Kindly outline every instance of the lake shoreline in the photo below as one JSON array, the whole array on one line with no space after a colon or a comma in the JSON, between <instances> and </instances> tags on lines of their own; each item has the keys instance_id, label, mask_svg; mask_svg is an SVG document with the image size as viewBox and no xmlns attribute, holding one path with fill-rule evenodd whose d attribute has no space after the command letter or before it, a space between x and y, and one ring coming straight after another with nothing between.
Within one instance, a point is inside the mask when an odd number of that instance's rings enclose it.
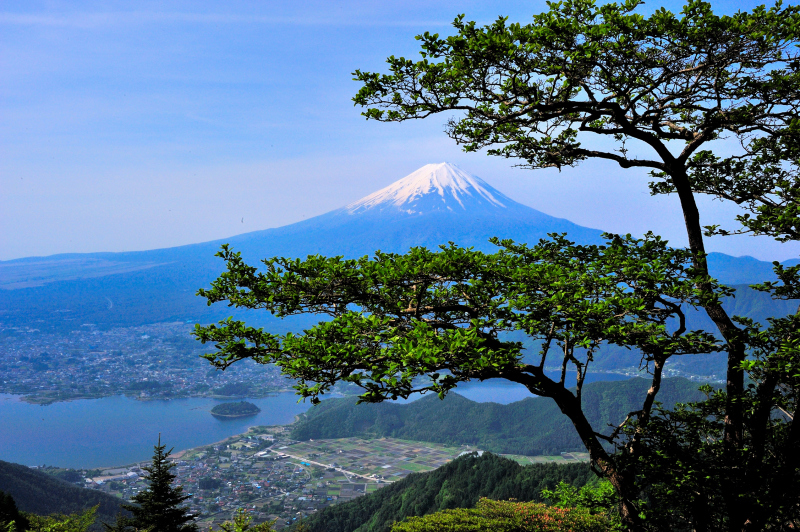
<instances>
[{"instance_id":1,"label":"lake shoreline","mask_svg":"<svg viewBox=\"0 0 800 532\"><path fill-rule=\"evenodd\" d=\"M168 448L187 450L225 440L233 435L245 433L255 426L283 426L291 424L312 406L307 401L303 402L293 391L262 398L247 398L263 411L254 416L240 417L220 417L208 414L221 398L177 398L150 400L121 396L114 396L82 401L74 400L50 404L45 408L21 400L19 394L0 394L0 425L6 430L0 431L0 460L32 466L45 464L74 469L94 469L103 464L128 464L148 461L159 435ZM455 393L474 401L506 404L534 397L524 386L500 381L484 381L459 386ZM623 379L627 377L606 375L606 380ZM342 397L337 392L326 397ZM397 401L401 404L415 399Z\"/></svg>"},{"instance_id":2,"label":"lake shoreline","mask_svg":"<svg viewBox=\"0 0 800 532\"><path fill-rule=\"evenodd\" d=\"M44 407L21 400L20 395L0 394L0 426L5 427L0 433L0 460L31 466L52 465L60 468L93 469L111 464L127 464L148 461L160 434L168 449L183 450L226 439L232 435L245 432L252 426L270 426L291 424L297 415L311 407L309 403L296 402L298 398L293 391L261 398L247 398L262 410L254 416L240 417L221 417L210 415L211 408L225 401L213 398L188 398L143 401L121 395L90 400L59 402Z\"/></svg>"},{"instance_id":3,"label":"lake shoreline","mask_svg":"<svg viewBox=\"0 0 800 532\"><path fill-rule=\"evenodd\" d=\"M170 397L144 397L133 394L120 393L89 395L78 395L70 397L57 398L19 393L6 393L10 395L18 396L20 401L33 405L46 406L59 403L83 400L90 400L121 396L129 398L134 400L146 402L151 401L166 401L182 399L212 399L216 400L251 399L261 399L274 396L282 393L293 392L294 388L279 388L281 389L270 390L264 393L250 396L227 396L208 394L210 395L178 395Z\"/></svg>"}]
</instances>

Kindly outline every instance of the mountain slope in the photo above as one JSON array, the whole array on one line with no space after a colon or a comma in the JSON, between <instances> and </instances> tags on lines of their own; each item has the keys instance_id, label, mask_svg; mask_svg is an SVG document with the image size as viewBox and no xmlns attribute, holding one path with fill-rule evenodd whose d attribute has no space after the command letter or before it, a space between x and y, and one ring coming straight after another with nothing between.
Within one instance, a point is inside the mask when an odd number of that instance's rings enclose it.
<instances>
[{"instance_id":1,"label":"mountain slope","mask_svg":"<svg viewBox=\"0 0 800 532\"><path fill-rule=\"evenodd\" d=\"M548 454L556 455L561 452L585 450L582 443L568 419L550 398L534 397L506 405L474 402L452 392L442 401L432 394L408 404L383 403L355 405L356 398L331 399L311 408L292 428L292 438L298 440L339 438L359 436L386 437L443 443L453 445L470 444L491 452L530 455ZM645 379L634 378L623 381L588 383L583 390L583 404L588 420L597 431L606 432L609 424L618 425L629 412L640 408L641 399L651 383ZM698 400L704 396L697 390L700 384L681 378L664 379L658 398L668 409L678 402Z\"/></svg>"},{"instance_id":2,"label":"mountain slope","mask_svg":"<svg viewBox=\"0 0 800 532\"><path fill-rule=\"evenodd\" d=\"M455 165L442 163L427 165L389 186L348 205L343 209L349 214L357 214L375 210L382 213L387 211L395 214L418 215L434 212L450 212L461 211L470 213L491 212L497 209L515 209L522 206L491 187L480 178L468 174Z\"/></svg>"},{"instance_id":3,"label":"mountain slope","mask_svg":"<svg viewBox=\"0 0 800 532\"><path fill-rule=\"evenodd\" d=\"M0 490L12 496L20 511L42 515L75 513L84 511L98 504L97 522L112 523L121 509L120 505L122 501L105 493L76 486L25 466L0 460Z\"/></svg>"},{"instance_id":4,"label":"mountain slope","mask_svg":"<svg viewBox=\"0 0 800 532\"><path fill-rule=\"evenodd\" d=\"M449 241L487 251L495 249L487 240L494 236L533 244L551 232L564 233L578 243L601 243L601 230L582 227L517 203L481 180L448 163L428 165L395 183L342 208L299 223L198 244L149 251L116 253L68 254L0 262L0 325L39 328L55 326L69 330L91 322L101 327L126 326L165 321L212 321L231 314L225 305L205 306L205 301L194 296L198 288L206 286L224 270L224 263L213 255L227 241L252 264L269 255L303 257L309 254L360 256L376 251L403 252L414 245L434 248ZM726 283L756 282L768 277L772 265L747 257L737 258L711 253L709 260L714 274ZM314 318L279 323L260 313L248 318L281 331L314 323Z\"/></svg>"},{"instance_id":5,"label":"mountain slope","mask_svg":"<svg viewBox=\"0 0 800 532\"><path fill-rule=\"evenodd\" d=\"M88 322L100 325L133 325L171 320L211 320L229 313L224 306L206 307L205 302L194 295L198 288L206 286L223 271L224 263L213 256L223 242L229 243L253 263L267 256L305 256L309 254L342 255L352 257L370 254L376 250L402 252L413 246L436 247L449 241L486 250L495 248L487 240L493 236L508 237L527 242L535 242L553 232L565 232L579 242L601 242L600 230L585 228L563 219L555 218L515 202L479 179L451 165L444 163L425 167L385 189L342 208L314 218L279 228L253 232L221 240L179 247L139 252L58 255L44 258L30 258L0 262L0 322L12 325L60 323L67 328Z\"/></svg>"},{"instance_id":6,"label":"mountain slope","mask_svg":"<svg viewBox=\"0 0 800 532\"><path fill-rule=\"evenodd\" d=\"M521 466L515 462L485 452L482 456L465 455L431 472L412 474L373 493L339 505L331 506L302 521L310 532L388 532L394 522L410 516L419 516L446 509L473 507L482 496L497 500L541 501L541 492L543 488L552 489L562 480L579 488L596 478L587 464L570 464L566 465L540 464Z\"/></svg>"}]
</instances>

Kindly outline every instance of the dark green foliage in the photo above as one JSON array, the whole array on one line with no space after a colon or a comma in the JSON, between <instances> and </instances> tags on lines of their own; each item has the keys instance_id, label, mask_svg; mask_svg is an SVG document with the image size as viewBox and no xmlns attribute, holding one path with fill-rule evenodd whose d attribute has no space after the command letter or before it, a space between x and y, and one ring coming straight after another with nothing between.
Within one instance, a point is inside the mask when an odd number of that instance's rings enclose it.
<instances>
[{"instance_id":1,"label":"dark green foliage","mask_svg":"<svg viewBox=\"0 0 800 532\"><path fill-rule=\"evenodd\" d=\"M497 453L534 455L583 450L583 445L566 417L559 410L556 404L548 398L531 398L506 405L473 402L456 394L449 394L443 401L432 395L407 404L384 403L356 405L357 397L332 399L311 408L292 428L292 439L303 440L363 436L390 437L450 444L469 444ZM609 433L608 424L619 425L630 411L635 409L637 402L650 385L646 379L630 379L626 381L589 383L583 389L584 411L595 430ZM698 389L699 384L681 378L665 379L659 398L669 408L676 403L698 400L704 396Z\"/></svg>"},{"instance_id":2,"label":"dark green foliage","mask_svg":"<svg viewBox=\"0 0 800 532\"><path fill-rule=\"evenodd\" d=\"M800 526L800 470L793 463L798 450L780 413L776 413L765 434L760 435L749 427L745 434L747 447L738 458L739 470L731 471L726 465L726 450L723 441L707 437L722 431L725 392L707 390L708 400L661 411L644 428L635 422L626 431L639 434L641 449L639 456L627 461L625 455L620 455L620 467L634 475L647 503L641 511L651 529L667 532L697 530L727 530L729 516L737 510L731 505L746 505L754 509L749 516L755 530L792 530ZM746 395L748 410L758 408L759 404ZM746 488L738 484L743 477L749 484Z\"/></svg>"},{"instance_id":3,"label":"dark green foliage","mask_svg":"<svg viewBox=\"0 0 800 532\"><path fill-rule=\"evenodd\" d=\"M211 477L204 477L199 480L199 488L206 490L212 490L218 488L222 485L222 481L219 479Z\"/></svg>"},{"instance_id":4,"label":"dark green foliage","mask_svg":"<svg viewBox=\"0 0 800 532\"><path fill-rule=\"evenodd\" d=\"M72 470L62 470L52 474L55 477L70 483L83 483L83 476L79 472Z\"/></svg>"},{"instance_id":5,"label":"dark green foliage","mask_svg":"<svg viewBox=\"0 0 800 532\"><path fill-rule=\"evenodd\" d=\"M190 515L186 507L180 505L191 497L184 495L182 486L172 486L176 477L170 470L175 465L169 462L169 457L171 450L165 452L166 446L161 444L159 439L159 443L155 447L152 464L144 468L147 473L146 478L149 482L148 489L135 495L130 500L135 504L127 504L122 507L132 513L132 518L117 519L116 525L111 530L130 527L151 532L194 532L198 530L197 525L193 523L194 517Z\"/></svg>"},{"instance_id":6,"label":"dark green foliage","mask_svg":"<svg viewBox=\"0 0 800 532\"><path fill-rule=\"evenodd\" d=\"M557 465L553 464L541 464L522 466L513 461L486 452L482 456L466 455L431 472L412 474L400 481L387 486L373 493L342 504L329 507L301 522L312 532L387 532L393 523L410 516L419 516L445 509L474 507L482 497L499 500L516 499L520 501L533 501L542 502L541 491L546 488L554 489L561 480L579 487L596 478L586 464Z\"/></svg>"},{"instance_id":7,"label":"dark green foliage","mask_svg":"<svg viewBox=\"0 0 800 532\"><path fill-rule=\"evenodd\" d=\"M40 515L82 513L95 506L99 505L97 512L98 520L112 521L121 508L121 501L117 498L95 490L86 489L63 481L46 474L22 465L0 461L0 489L15 500L20 511Z\"/></svg>"},{"instance_id":8,"label":"dark green foliage","mask_svg":"<svg viewBox=\"0 0 800 532\"><path fill-rule=\"evenodd\" d=\"M214 390L215 394L222 396L228 396L232 397L241 396L247 396L250 391L251 387L249 383L228 383Z\"/></svg>"},{"instance_id":9,"label":"dark green foliage","mask_svg":"<svg viewBox=\"0 0 800 532\"><path fill-rule=\"evenodd\" d=\"M0 491L0 527L13 522L15 526L16 530L25 530L29 525L26 517L19 511L13 498L2 491Z\"/></svg>"},{"instance_id":10,"label":"dark green foliage","mask_svg":"<svg viewBox=\"0 0 800 532\"><path fill-rule=\"evenodd\" d=\"M211 413L215 415L226 416L242 416L255 415L261 411L257 406L249 402L241 401L242 402L230 403L225 403L214 406L211 410Z\"/></svg>"}]
</instances>

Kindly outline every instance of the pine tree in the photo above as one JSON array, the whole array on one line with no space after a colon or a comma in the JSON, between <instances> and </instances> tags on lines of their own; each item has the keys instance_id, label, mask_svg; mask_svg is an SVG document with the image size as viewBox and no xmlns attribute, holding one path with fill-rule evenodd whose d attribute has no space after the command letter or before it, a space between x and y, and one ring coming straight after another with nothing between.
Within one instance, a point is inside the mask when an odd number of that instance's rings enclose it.
<instances>
[{"instance_id":1,"label":"pine tree","mask_svg":"<svg viewBox=\"0 0 800 532\"><path fill-rule=\"evenodd\" d=\"M27 519L19 511L14 500L11 495L0 491L0 532L6 528L9 530L25 530L29 524ZM14 524L14 529L9 525Z\"/></svg>"},{"instance_id":2,"label":"pine tree","mask_svg":"<svg viewBox=\"0 0 800 532\"><path fill-rule=\"evenodd\" d=\"M151 465L144 468L147 473L146 477L150 483L148 489L132 497L131 501L137 504L123 505L122 507L131 513L133 517L118 519L116 527L106 527L112 530L119 529L123 530L127 529L146 530L150 532L194 532L198 530L197 525L193 523L194 517L189 513L188 508L180 505L191 497L183 494L182 486L172 486L176 476L170 471L174 465L167 461L173 449L165 452L165 445L161 444L159 435L158 445L156 445Z\"/></svg>"}]
</instances>

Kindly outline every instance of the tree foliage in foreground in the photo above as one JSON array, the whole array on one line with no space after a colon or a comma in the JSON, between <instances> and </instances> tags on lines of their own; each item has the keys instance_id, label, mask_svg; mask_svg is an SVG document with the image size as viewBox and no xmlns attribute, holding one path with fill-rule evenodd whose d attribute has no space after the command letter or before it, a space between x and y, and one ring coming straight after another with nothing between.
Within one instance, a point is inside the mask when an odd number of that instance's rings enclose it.
<instances>
[{"instance_id":1,"label":"tree foliage in foreground","mask_svg":"<svg viewBox=\"0 0 800 532\"><path fill-rule=\"evenodd\" d=\"M0 491L0 498L5 497L0 508L0 531L5 532L86 532L95 523L97 506L83 512L66 515L58 514L47 516L41 516L33 514L25 514L17 511L13 499L9 496L3 496Z\"/></svg>"},{"instance_id":2,"label":"tree foliage in foreground","mask_svg":"<svg viewBox=\"0 0 800 532\"><path fill-rule=\"evenodd\" d=\"M411 517L393 526L391 532L570 532L578 530L585 532L606 532L612 530L612 525L604 515L591 513L586 509L553 507L538 503L529 503L509 501L495 501L488 499L481 499L474 509L464 509L446 510L422 517Z\"/></svg>"},{"instance_id":3,"label":"tree foliage in foreground","mask_svg":"<svg viewBox=\"0 0 800 532\"><path fill-rule=\"evenodd\" d=\"M30 522L28 528L24 529L26 532L85 532L95 523L95 515L97 508L95 507L85 512L67 515L42 516L32 515L28 516ZM21 532L23 529L17 529Z\"/></svg>"},{"instance_id":4,"label":"tree foliage in foreground","mask_svg":"<svg viewBox=\"0 0 800 532\"><path fill-rule=\"evenodd\" d=\"M340 379L362 385L364 401L379 401L423 390L443 395L462 381L499 377L523 384L534 394L552 398L574 426L599 473L611 482L619 496L621 516L627 528L758 530L800 525L800 430L795 423L800 386L797 314L759 324L727 314L720 300L730 290L715 283L708 273L704 237L737 233L764 235L783 241L798 241L798 155L800 151L800 7L777 5L727 16L716 16L707 2L690 0L677 15L661 8L648 17L637 13L638 0L596 5L590 0L555 2L528 24L509 24L505 18L483 28L457 17L454 36L420 35L422 60L389 57L389 74L355 72L363 86L355 98L369 120L400 121L448 112L447 134L470 151L486 149L489 154L516 159L529 168L565 167L595 158L651 172L651 193L676 195L683 211L688 250L674 250L652 235L640 240L610 235L607 246L576 246L560 236L529 247L502 240L498 253L484 254L449 245L437 253L417 248L404 255L382 254L356 261L319 257L304 260L268 259L259 273L226 246L221 253L229 268L203 295L208 301L268 310L281 317L306 312L326 315L330 320L298 335L273 335L233 320L197 329L196 336L219 347L208 359L221 368L245 358L276 364L298 381L298 393L313 400ZM639 349L653 382L638 408L608 437L587 423L581 400L581 383L597 349L608 343ZM726 387L704 402L670 412L654 411L664 365L670 358L720 350L727 355ZM737 229L701 225L697 194L737 203L744 209ZM777 279L758 286L776 298L800 297L800 268L776 266ZM542 343L539 362L523 364L519 344L502 341L502 331L519 330ZM581 375L576 392L543 374L543 361L555 358ZM714 331L687 331L683 309L700 306L714 324ZM602 440L617 444L617 455L606 453Z\"/></svg>"},{"instance_id":5,"label":"tree foliage in foreground","mask_svg":"<svg viewBox=\"0 0 800 532\"><path fill-rule=\"evenodd\" d=\"M218 532L274 532L273 525L274 527L275 522L266 522L256 525L252 524L253 517L243 510L239 509L234 513L233 520L222 523ZM208 532L215 532L212 526Z\"/></svg>"}]
</instances>

